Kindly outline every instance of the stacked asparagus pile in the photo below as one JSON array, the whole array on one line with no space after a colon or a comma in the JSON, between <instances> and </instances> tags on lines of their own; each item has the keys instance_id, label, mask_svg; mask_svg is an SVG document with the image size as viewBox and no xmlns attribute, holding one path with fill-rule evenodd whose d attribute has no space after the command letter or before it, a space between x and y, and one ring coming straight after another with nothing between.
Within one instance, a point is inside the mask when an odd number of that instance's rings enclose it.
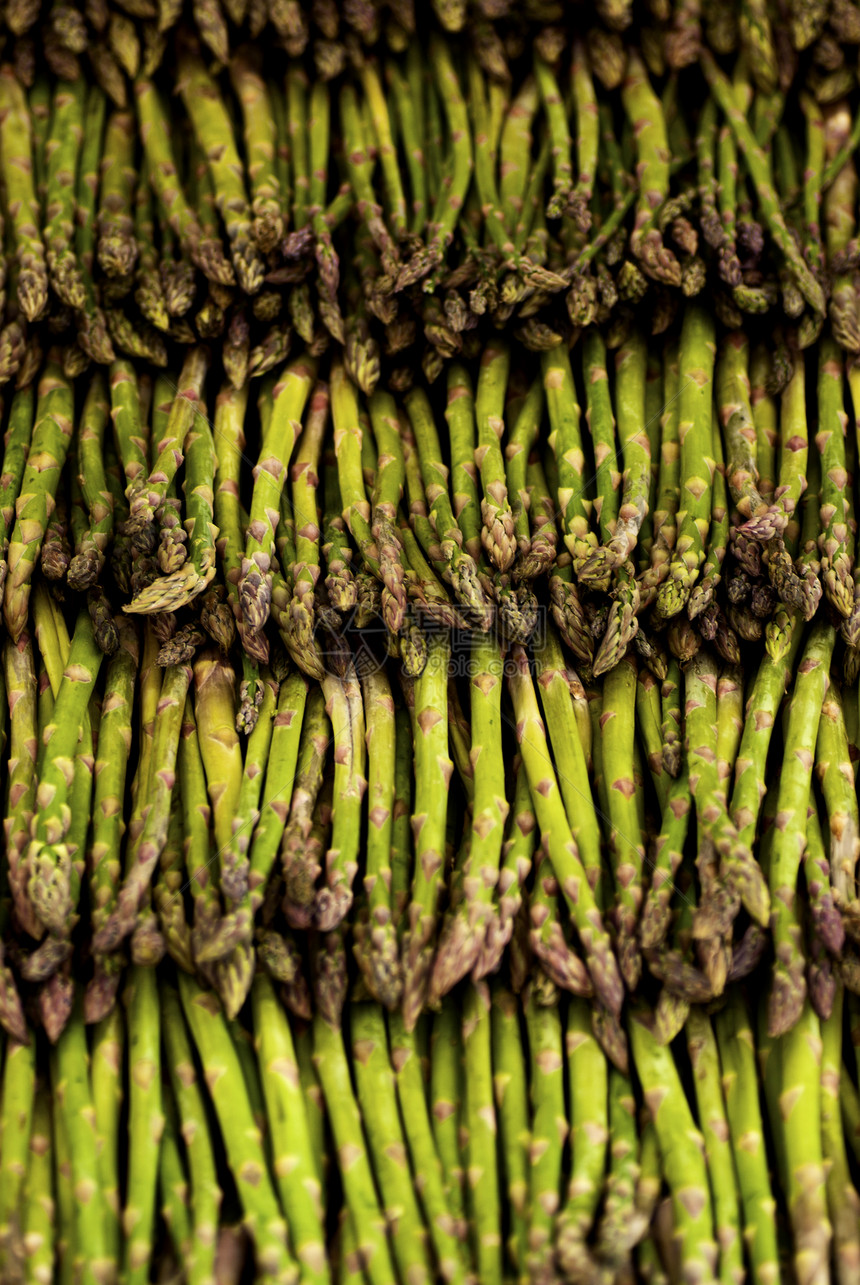
<instances>
[{"instance_id":1,"label":"stacked asparagus pile","mask_svg":"<svg viewBox=\"0 0 860 1285\"><path fill-rule=\"evenodd\" d=\"M7 4L0 83L0 202L4 223L0 565L4 835L0 892L0 1282L431 1281L860 1283L860 810L860 558L855 557L860 394L855 76L860 10L847 0L824 3L499 3L248 3L34 5Z\"/></svg>"},{"instance_id":2,"label":"stacked asparagus pile","mask_svg":"<svg viewBox=\"0 0 860 1285\"><path fill-rule=\"evenodd\" d=\"M5 7L6 47L0 82L0 136L8 270L0 334L0 381L29 377L53 342L69 378L123 355L167 369L180 345L218 339L226 374L236 388L282 363L292 346L317 354L341 346L349 375L368 396L379 384L405 394L419 365L433 383L453 356L475 361L489 335L501 329L530 351L549 351L581 326L605 325L615 347L643 309L652 334L669 333L684 299L700 296L730 330L763 316L780 350L814 345L829 310L835 336L847 351L860 351L853 276L860 261L854 209L860 116L851 119L860 10L853 2L714 4L704 16L692 0L609 1L595 6L445 0L418 14L408 0L389 5L314 3L194 0L185 16L176 0L52 4L43 19L33 0L13 0Z\"/></svg>"}]
</instances>

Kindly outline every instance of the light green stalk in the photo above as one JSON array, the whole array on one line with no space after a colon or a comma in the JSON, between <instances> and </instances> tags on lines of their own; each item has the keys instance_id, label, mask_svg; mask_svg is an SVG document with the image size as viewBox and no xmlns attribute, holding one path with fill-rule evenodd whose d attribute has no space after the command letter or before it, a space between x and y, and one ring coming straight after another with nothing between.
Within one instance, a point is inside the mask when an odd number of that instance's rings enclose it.
<instances>
[{"instance_id":1,"label":"light green stalk","mask_svg":"<svg viewBox=\"0 0 860 1285\"><path fill-rule=\"evenodd\" d=\"M130 976L126 997L129 1044L129 1097L127 1190L122 1218L124 1237L122 1270L124 1279L131 1285L144 1285L149 1277L154 1248L159 1145L164 1125L161 1096L161 1061L160 1016L155 969L134 967Z\"/></svg>"}]
</instances>

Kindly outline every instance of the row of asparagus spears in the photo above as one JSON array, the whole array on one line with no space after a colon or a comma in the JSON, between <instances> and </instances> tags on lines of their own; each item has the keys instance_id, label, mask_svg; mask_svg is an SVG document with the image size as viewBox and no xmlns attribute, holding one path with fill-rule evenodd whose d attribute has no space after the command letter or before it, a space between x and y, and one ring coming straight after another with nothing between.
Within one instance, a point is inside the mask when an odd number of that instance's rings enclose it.
<instances>
[{"instance_id":1,"label":"row of asparagus spears","mask_svg":"<svg viewBox=\"0 0 860 1285\"><path fill-rule=\"evenodd\" d=\"M596 322L615 351L638 324L655 335L668 333L691 297L704 298L730 330L757 316L790 351L814 346L827 316L843 349L860 352L855 280L859 262L854 154L860 135L848 54L859 36L842 6L798 6L808 20L831 24L808 41L758 0L739 6L737 40L668 39L697 25L698 5L684 0L677 13L657 14L669 47L625 33L623 4L611 24L537 22L526 37L515 13L498 19L520 31L510 50L477 31L467 50L432 22L399 47L371 52L353 32L324 66L295 54L273 65L258 40L241 39L215 62L192 26L181 24L170 37L170 59L160 69L139 45L131 18L120 22L127 81L93 83L38 56L25 68L13 58L0 65L0 170L6 253L0 338L0 382L28 379L53 344L69 378L123 356L166 368L181 361L182 346L217 340L225 373L237 389L277 367L294 348L341 351L351 378L369 396L380 382L405 394L419 369L434 383L450 360L475 360L492 334L506 331L530 351L547 352ZM377 15L369 5L348 7L345 25ZM786 362L772 381L780 390Z\"/></svg>"},{"instance_id":2,"label":"row of asparagus spears","mask_svg":"<svg viewBox=\"0 0 860 1285\"><path fill-rule=\"evenodd\" d=\"M814 86L823 96L855 87L847 52L860 41L860 10L854 0L717 1L705 7L697 0L600 0L593 6L559 0L531 0L522 7L506 0L434 0L424 11L411 0L363 0L341 4L333 0L190 0L84 0L84 4L35 0L8 0L3 10L1 30L17 65L26 77L40 55L54 75L70 81L87 72L118 101L125 95L125 76L133 80L141 60L153 70L162 64L178 25L186 22L196 33L215 67L223 67L242 40L264 41L293 58L309 54L316 68L329 80L342 69L348 57L381 46L399 54L429 29L467 36L487 73L504 80L536 31L556 25L576 26L585 31L599 61L619 63L633 35L654 74L693 66L704 49L720 56L746 50L766 87L790 78L799 57L811 51Z\"/></svg>"},{"instance_id":3,"label":"row of asparagus spears","mask_svg":"<svg viewBox=\"0 0 860 1285\"><path fill-rule=\"evenodd\" d=\"M400 1017L364 997L355 997L343 1026L287 1014L269 978L256 976L249 1005L252 1028L227 1019L212 994L183 972L176 980L133 966L112 1014L87 1030L78 1005L54 1049L8 1041L2 1070L0 1248L5 1281L186 1281L238 1285L247 1278L268 1282L533 1282L857 1280L860 1200L854 1178L860 1145L860 1111L854 1058L843 1061L860 1024L857 998L838 991L831 1017L821 1021L807 1004L796 1030L773 1040L757 1003L737 984L716 1012L694 1004L671 1047L656 1037L646 1009L632 1009L627 1022L636 1070L629 1076L608 1062L593 1034L589 1001L557 994L544 975L534 974L520 996L501 981L469 983L410 1034Z\"/></svg>"}]
</instances>

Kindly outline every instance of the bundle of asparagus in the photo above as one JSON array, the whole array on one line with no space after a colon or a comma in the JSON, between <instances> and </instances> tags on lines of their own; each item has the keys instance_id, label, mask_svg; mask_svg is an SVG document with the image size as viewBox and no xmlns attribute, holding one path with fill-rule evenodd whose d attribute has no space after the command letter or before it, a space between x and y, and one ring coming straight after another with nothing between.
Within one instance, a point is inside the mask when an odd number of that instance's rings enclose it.
<instances>
[{"instance_id":1,"label":"bundle of asparagus","mask_svg":"<svg viewBox=\"0 0 860 1285\"><path fill-rule=\"evenodd\" d=\"M860 810L860 563L855 556L860 380L853 45L860 43L856 5L532 0L378 4L134 3L36 6L6 5L0 88L0 206L3 216L0 516L2 854L0 858L0 1280L12 1282L503 1282L860 1282Z\"/></svg>"}]
</instances>

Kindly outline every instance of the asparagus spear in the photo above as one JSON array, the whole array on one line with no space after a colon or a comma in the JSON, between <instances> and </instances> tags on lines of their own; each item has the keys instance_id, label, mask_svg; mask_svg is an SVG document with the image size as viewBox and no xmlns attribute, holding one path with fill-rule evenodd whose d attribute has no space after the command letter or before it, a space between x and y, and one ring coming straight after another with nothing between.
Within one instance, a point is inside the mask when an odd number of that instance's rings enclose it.
<instances>
[{"instance_id":1,"label":"asparagus spear","mask_svg":"<svg viewBox=\"0 0 860 1285\"><path fill-rule=\"evenodd\" d=\"M88 1055L80 996L78 996L70 1018L52 1053L52 1086L56 1111L67 1139L73 1185L74 1260L81 1279L93 1285L101 1279L113 1279L119 1264L112 1260L104 1211L104 1195L99 1176L97 1129L88 1066Z\"/></svg>"},{"instance_id":2,"label":"asparagus spear","mask_svg":"<svg viewBox=\"0 0 860 1285\"><path fill-rule=\"evenodd\" d=\"M496 1151L496 1121L492 1082L490 996L485 982L467 985L463 1015L463 1036L465 1083L464 1124L468 1165L466 1170L467 1190L474 1229L477 1268L482 1281L499 1281L503 1280L501 1223Z\"/></svg>"},{"instance_id":3,"label":"asparagus spear","mask_svg":"<svg viewBox=\"0 0 860 1285\"><path fill-rule=\"evenodd\" d=\"M27 893L27 871L25 857L29 844L30 828L34 812L37 782L36 765L39 749L37 709L37 677L32 639L25 631L16 645L7 640L4 650L4 672L10 719L8 772L9 788L9 803L4 821L8 880L17 919L22 929L35 938L40 937L40 921L36 918Z\"/></svg>"},{"instance_id":4,"label":"asparagus spear","mask_svg":"<svg viewBox=\"0 0 860 1285\"><path fill-rule=\"evenodd\" d=\"M129 1113L129 1165L125 1206L122 1219L125 1236L123 1251L123 1275L130 1281L145 1281L150 1269L155 1225L157 1165L158 1151L164 1123L161 1096L159 1004L154 969L136 967L131 974L126 995L128 1022L130 1072Z\"/></svg>"},{"instance_id":5,"label":"asparagus spear","mask_svg":"<svg viewBox=\"0 0 860 1285\"><path fill-rule=\"evenodd\" d=\"M746 520L743 532L764 542L780 534L784 528L784 517L778 508L771 509L758 491L758 470L756 462L756 433L751 403L748 366L749 358L748 342L743 332L735 331L724 340L718 361L716 381L719 412L726 448L726 479L733 499L740 513Z\"/></svg>"},{"instance_id":6,"label":"asparagus spear","mask_svg":"<svg viewBox=\"0 0 860 1285\"><path fill-rule=\"evenodd\" d=\"M216 202L230 241L233 266L240 286L249 295L257 294L263 283L263 262L251 237L252 225L242 166L235 143L232 125L216 82L206 69L198 48L190 42L184 42L179 51L179 88L198 141L206 156L215 190Z\"/></svg>"},{"instance_id":7,"label":"asparagus spear","mask_svg":"<svg viewBox=\"0 0 860 1285\"><path fill-rule=\"evenodd\" d=\"M0 1167L3 1177L0 1199L0 1266L12 1276L23 1255L23 1236L26 1207L23 1202L25 1177L27 1172L27 1156L31 1141L31 1131L34 1126L34 1096L36 1088L35 1063L35 1047L32 1039L25 1042L10 1042L6 1050L2 1084L2 1111L3 1131Z\"/></svg>"},{"instance_id":8,"label":"asparagus spear","mask_svg":"<svg viewBox=\"0 0 860 1285\"><path fill-rule=\"evenodd\" d=\"M827 191L824 200L824 221L827 254L834 267L849 254L855 232L854 202L857 185L857 173L853 162L848 162L840 171ZM839 272L832 282L828 307L834 337L838 343L849 351L856 352L860 338L857 328L855 286L849 273ZM824 146L826 155L833 158L849 135L850 121L843 104L830 107L824 121Z\"/></svg>"},{"instance_id":9,"label":"asparagus spear","mask_svg":"<svg viewBox=\"0 0 860 1285\"><path fill-rule=\"evenodd\" d=\"M460 1134L463 1072L462 1059L462 1029L461 1016L455 1000L450 996L444 999L439 1013L434 1019L431 1035L429 1101L435 1146L441 1163L447 1204L454 1222L454 1232L461 1241L466 1241L465 1200L465 1178L460 1147Z\"/></svg>"},{"instance_id":10,"label":"asparagus spear","mask_svg":"<svg viewBox=\"0 0 860 1285\"><path fill-rule=\"evenodd\" d=\"M379 1206L362 1131L359 1109L354 1096L341 1031L331 1026L320 1014L314 1020L314 1063L321 1083L337 1151L340 1170L345 1189L347 1205L368 1280L381 1285L390 1285L396 1278L385 1232L385 1218Z\"/></svg>"},{"instance_id":11,"label":"asparagus spear","mask_svg":"<svg viewBox=\"0 0 860 1285\"><path fill-rule=\"evenodd\" d=\"M424 1003L436 940L438 905L443 866L448 791L452 766L447 750L447 688L450 642L440 633L428 640L428 657L425 669L415 684L415 702L413 722L415 793L412 825L415 848L415 866L402 955L404 975L403 1012L407 1030L413 1030Z\"/></svg>"},{"instance_id":12,"label":"asparagus spear","mask_svg":"<svg viewBox=\"0 0 860 1285\"><path fill-rule=\"evenodd\" d=\"M262 902L268 877L276 856L284 830L289 810L288 798L292 793L308 691L307 683L301 675L289 675L280 686L267 763L259 816L252 838L248 879L248 895L253 912Z\"/></svg>"},{"instance_id":13,"label":"asparagus spear","mask_svg":"<svg viewBox=\"0 0 860 1285\"><path fill-rule=\"evenodd\" d=\"M69 920L76 910L84 853L73 852L70 840L73 819L75 756L79 738L83 741L91 735L85 726L86 712L103 655L95 642L89 613L81 612L57 697L52 722L44 729L37 770L38 782L27 862L29 874L28 893L34 911L45 927L58 934L70 934Z\"/></svg>"},{"instance_id":14,"label":"asparagus spear","mask_svg":"<svg viewBox=\"0 0 860 1285\"><path fill-rule=\"evenodd\" d=\"M296 1279L296 1269L287 1247L287 1230L270 1177L259 1129L255 1121L238 1054L217 999L184 974L179 975L179 986L182 1009L201 1058L208 1069L207 1085L227 1151L231 1170L236 1178L246 1226L254 1242L257 1266L274 1281L287 1283Z\"/></svg>"},{"instance_id":15,"label":"asparagus spear","mask_svg":"<svg viewBox=\"0 0 860 1285\"><path fill-rule=\"evenodd\" d=\"M703 1140L696 1127L670 1050L661 1046L655 1038L646 1013L640 1009L630 1017L629 1028L634 1059L656 1130L665 1175L671 1192L675 1235L679 1245L682 1270L696 1273L704 1280L713 1280L717 1249L714 1233L714 1217L705 1162ZM676 1144L681 1136L691 1137L695 1145L682 1148Z\"/></svg>"},{"instance_id":16,"label":"asparagus spear","mask_svg":"<svg viewBox=\"0 0 860 1285\"><path fill-rule=\"evenodd\" d=\"M458 1240L453 1212L449 1207L444 1187L442 1166L435 1146L430 1114L426 1100L424 1074L420 1060L420 1048L413 1034L407 1034L400 1014L392 1011L388 1020L392 1067L394 1071L404 1133L413 1168L418 1180L416 1184L439 1270L443 1279L451 1283L466 1279L465 1251Z\"/></svg>"},{"instance_id":17,"label":"asparagus spear","mask_svg":"<svg viewBox=\"0 0 860 1285\"><path fill-rule=\"evenodd\" d=\"M252 991L257 1051L275 1162L275 1176L304 1280L322 1282L330 1279L326 1256L321 1196L304 1102L299 1082L298 1068L290 1028L268 980L258 973Z\"/></svg>"},{"instance_id":18,"label":"asparagus spear","mask_svg":"<svg viewBox=\"0 0 860 1285\"><path fill-rule=\"evenodd\" d=\"M822 1046L818 1020L808 1000L803 1005L796 1024L775 1043L771 1053L780 1118L772 1121L772 1126L779 1134L778 1150L781 1156L794 1251L795 1271L799 1266L815 1275L827 1273L832 1232L828 1218L825 1192L821 1126L821 1068Z\"/></svg>"},{"instance_id":19,"label":"asparagus spear","mask_svg":"<svg viewBox=\"0 0 860 1285\"><path fill-rule=\"evenodd\" d=\"M163 439L155 442L153 467L148 476L143 469L135 473L127 490L130 509L128 528L133 547L143 553L151 552L155 543L155 516L182 461L186 438L198 415L205 415L205 408L201 406L202 392L210 356L203 347L192 347L184 362L174 400L171 406Z\"/></svg>"},{"instance_id":20,"label":"asparagus spear","mask_svg":"<svg viewBox=\"0 0 860 1285\"><path fill-rule=\"evenodd\" d=\"M806 985L795 897L797 866L801 854L798 839L805 827L815 743L821 711L829 682L828 672L834 643L834 632L830 626L822 623L815 626L807 642L798 672L789 712L785 741L792 749L784 764L779 783L779 812L785 821L774 833L769 876L772 913L771 926L776 954L767 1027L774 1037L790 1032L800 1018L806 993Z\"/></svg>"},{"instance_id":21,"label":"asparagus spear","mask_svg":"<svg viewBox=\"0 0 860 1285\"><path fill-rule=\"evenodd\" d=\"M658 610L663 617L674 616L683 608L698 577L705 555L704 545L711 516L711 489L714 464L707 451L711 435L711 406L713 398L714 332L711 320L701 307L694 304L685 308L679 357L680 405L679 437L681 444L681 502L678 514L678 534L666 581L661 585L657 599Z\"/></svg>"},{"instance_id":22,"label":"asparagus spear","mask_svg":"<svg viewBox=\"0 0 860 1285\"><path fill-rule=\"evenodd\" d=\"M720 1250L720 1280L729 1281L743 1270L743 1249L742 1245L739 1195L721 1082L721 1067L716 1039L709 1018L702 1008L695 1006L690 1009L685 1029L688 1050L693 1070L696 1098L707 1156L715 1223Z\"/></svg>"},{"instance_id":23,"label":"asparagus spear","mask_svg":"<svg viewBox=\"0 0 860 1285\"><path fill-rule=\"evenodd\" d=\"M158 701L152 749L152 762L148 775L137 787L145 792L146 806L142 827L134 845L132 862L127 855L125 876L117 896L117 907L96 938L97 950L114 949L133 929L136 916L148 892L149 884L167 838L176 766L185 702L192 676L191 666L173 665L165 669Z\"/></svg>"},{"instance_id":24,"label":"asparagus spear","mask_svg":"<svg viewBox=\"0 0 860 1285\"><path fill-rule=\"evenodd\" d=\"M564 346L558 347L542 355L542 371L551 431L549 441L558 471L557 500L564 542L573 560L573 568L578 578L597 546L597 538L590 530L584 486L584 457L580 423L580 415L569 357Z\"/></svg>"},{"instance_id":25,"label":"asparagus spear","mask_svg":"<svg viewBox=\"0 0 860 1285\"><path fill-rule=\"evenodd\" d=\"M609 1080L610 1168L606 1178L606 1201L597 1234L595 1257L605 1270L620 1272L630 1263L631 1250L645 1232L645 1217L635 1206L640 1169L639 1162L639 1140L636 1133L636 1106L629 1080L612 1067Z\"/></svg>"},{"instance_id":26,"label":"asparagus spear","mask_svg":"<svg viewBox=\"0 0 860 1285\"><path fill-rule=\"evenodd\" d=\"M509 1208L510 1230L506 1243L509 1258L520 1274L524 1271L528 1252L529 1149L530 1137L525 1054L519 1026L519 1008L517 997L503 986L495 985L492 992L491 1025L494 1099L499 1126L500 1142Z\"/></svg>"},{"instance_id":27,"label":"asparagus spear","mask_svg":"<svg viewBox=\"0 0 860 1285\"><path fill-rule=\"evenodd\" d=\"M475 613L482 629L488 627L489 617L475 562L471 555L462 548L463 538L448 497L447 472L429 401L423 391L415 389L406 396L406 404L416 439L426 495L430 508L430 518L439 546L438 555L433 559L442 561L445 576L451 584L458 601ZM479 382L479 400L481 387Z\"/></svg>"},{"instance_id":28,"label":"asparagus spear","mask_svg":"<svg viewBox=\"0 0 860 1285\"><path fill-rule=\"evenodd\" d=\"M822 575L826 596L842 617L849 616L854 598L850 584L851 556L847 543L849 536L846 520L844 493L847 478L845 467L845 419L842 389L842 361L840 351L833 340L824 339L820 342L818 393L820 412L820 425L815 444L821 456L822 474L819 547L822 557Z\"/></svg>"},{"instance_id":29,"label":"asparagus spear","mask_svg":"<svg viewBox=\"0 0 860 1285\"><path fill-rule=\"evenodd\" d=\"M68 579L72 588L82 590L89 588L97 581L104 565L106 551L113 533L114 519L112 497L108 489L103 460L103 444L109 409L107 384L102 375L96 375L91 383L83 409L83 418L79 434L77 459L80 472L80 483L89 516L89 527L68 569Z\"/></svg>"},{"instance_id":30,"label":"asparagus spear","mask_svg":"<svg viewBox=\"0 0 860 1285\"><path fill-rule=\"evenodd\" d=\"M138 672L140 644L136 628L129 621L120 624L120 645L108 665L94 774L93 825L89 852L91 911L96 936L112 911L121 874L120 847L124 828L122 803L133 734L134 685ZM157 702L157 689L153 692L153 682L160 688L161 675L151 666L152 679L148 684L142 674L141 703L143 707L153 696Z\"/></svg>"},{"instance_id":31,"label":"asparagus spear","mask_svg":"<svg viewBox=\"0 0 860 1285\"><path fill-rule=\"evenodd\" d=\"M75 187L78 156L82 140L86 90L82 79L69 82L60 78L55 86L51 131L45 150L47 165L47 193L45 235L46 257L51 284L62 301L75 310L85 307L86 296L74 248Z\"/></svg>"},{"instance_id":32,"label":"asparagus spear","mask_svg":"<svg viewBox=\"0 0 860 1285\"><path fill-rule=\"evenodd\" d=\"M287 824L281 845L281 858L286 886L284 909L290 923L296 926L307 927L312 919L315 896L314 887L319 870L318 862L310 859L308 840L311 830L314 807L321 788L330 739L330 726L326 712L324 695L319 687L314 687L309 694L302 724Z\"/></svg>"},{"instance_id":33,"label":"asparagus spear","mask_svg":"<svg viewBox=\"0 0 860 1285\"><path fill-rule=\"evenodd\" d=\"M311 395L307 424L298 445L296 459L290 470L293 520L296 532L296 559L293 572L293 596L290 608L292 646L291 653L298 666L315 670L312 676L319 677L313 640L314 622L314 593L320 570L320 531L317 518L316 493L319 483L319 461L322 442L328 422L329 396L327 385L319 381Z\"/></svg>"},{"instance_id":34,"label":"asparagus spear","mask_svg":"<svg viewBox=\"0 0 860 1285\"><path fill-rule=\"evenodd\" d=\"M101 166L100 200L98 218L98 262L108 277L121 277L129 275L133 271L138 255L138 246L135 238L133 217L135 121L132 112L112 112L106 128Z\"/></svg>"},{"instance_id":35,"label":"asparagus spear","mask_svg":"<svg viewBox=\"0 0 860 1285\"><path fill-rule=\"evenodd\" d=\"M843 992L842 986L837 984L832 1014L821 1025L822 1052L821 1063L821 1135L822 1157L825 1165L828 1214L833 1228L833 1241L837 1280L848 1280L856 1269L858 1251L858 1194L850 1179L839 1101L840 1095L840 1080L845 1073L842 1062Z\"/></svg>"},{"instance_id":36,"label":"asparagus spear","mask_svg":"<svg viewBox=\"0 0 860 1285\"><path fill-rule=\"evenodd\" d=\"M702 51L702 69L733 133L756 188L762 213L766 220L769 231L804 297L814 313L824 314L824 300L821 288L804 262L785 224L769 175L767 160L735 99L732 87L708 51Z\"/></svg>"},{"instance_id":37,"label":"asparagus spear","mask_svg":"<svg viewBox=\"0 0 860 1285\"><path fill-rule=\"evenodd\" d=\"M46 1085L41 1084L37 1087L34 1105L25 1190L25 1211L23 1223L23 1240L26 1258L24 1271L27 1281L48 1281L52 1279L55 1259L55 1226L52 1167L52 1120L51 1101Z\"/></svg>"},{"instance_id":38,"label":"asparagus spear","mask_svg":"<svg viewBox=\"0 0 860 1285\"><path fill-rule=\"evenodd\" d=\"M379 1188L392 1245L393 1257L403 1277L418 1281L430 1279L431 1267L426 1232L415 1192L410 1181L408 1153L397 1107L394 1075L389 1058L387 1033L383 1010L377 1004L353 1004L351 1014L352 1048L358 1103L367 1137L372 1166Z\"/></svg>"},{"instance_id":39,"label":"asparagus spear","mask_svg":"<svg viewBox=\"0 0 860 1285\"><path fill-rule=\"evenodd\" d=\"M115 1007L111 1014L99 1023L94 1034L90 1072L94 1107L100 1146L99 1150L100 1172L104 1195L105 1216L110 1249L113 1258L119 1260L121 1235L119 1182L120 1116L123 1099L123 1056L125 1041L125 1026L121 1008Z\"/></svg>"},{"instance_id":40,"label":"asparagus spear","mask_svg":"<svg viewBox=\"0 0 860 1285\"><path fill-rule=\"evenodd\" d=\"M12 228L12 234L17 271L17 300L27 321L36 321L44 311L48 296L48 273L33 175L33 139L31 119L24 93L11 64L7 63L0 68L0 155Z\"/></svg>"},{"instance_id":41,"label":"asparagus spear","mask_svg":"<svg viewBox=\"0 0 860 1285\"><path fill-rule=\"evenodd\" d=\"M428 243L397 273L396 290L402 290L425 277L441 262L450 243L466 196L473 168L473 155L467 110L447 42L434 35L430 48L430 64L433 69L435 85L430 101L435 103L437 92L447 119L451 141L452 164L447 191L439 194L435 204Z\"/></svg>"},{"instance_id":42,"label":"asparagus spear","mask_svg":"<svg viewBox=\"0 0 860 1285\"><path fill-rule=\"evenodd\" d=\"M774 1205L758 1093L751 1093L748 1086L756 1081L756 1047L743 995L732 988L727 1005L716 1017L715 1026L722 1068L724 1099L742 1206L746 1240L754 1280L763 1281L778 1269L778 1243L773 1211Z\"/></svg>"},{"instance_id":43,"label":"asparagus spear","mask_svg":"<svg viewBox=\"0 0 860 1285\"><path fill-rule=\"evenodd\" d=\"M216 464L213 434L203 414L197 414L188 430L184 444L186 471L186 517L185 524L188 542L188 555L179 567L158 578L137 594L125 610L147 614L179 609L206 590L216 573L216 540L218 532L214 524L214 481Z\"/></svg>"},{"instance_id":44,"label":"asparagus spear","mask_svg":"<svg viewBox=\"0 0 860 1285\"><path fill-rule=\"evenodd\" d=\"M502 748L501 705L503 681L502 658L498 643L491 635L475 633L473 637L469 678L472 738L470 761L474 771L474 794L472 802L472 829L469 856L463 879L463 900L454 912L449 914L443 927L430 981L430 996L438 999L477 965L486 942L493 913L493 900L498 881L505 823L509 809L505 799Z\"/></svg>"},{"instance_id":45,"label":"asparagus spear","mask_svg":"<svg viewBox=\"0 0 860 1285\"><path fill-rule=\"evenodd\" d=\"M2 539L0 543L0 589L4 586L7 570L7 554L16 506L29 452L33 427L34 399L32 388L26 388L17 392L10 408L9 420L4 439L4 449L2 471L0 475L0 520L2 524Z\"/></svg>"},{"instance_id":46,"label":"asparagus spear","mask_svg":"<svg viewBox=\"0 0 860 1285\"><path fill-rule=\"evenodd\" d=\"M511 656L515 668L509 676L509 687L517 722L517 737L531 788L533 803L541 831L547 844L550 859L580 936L596 992L610 1012L617 1015L622 999L623 984L598 910L569 828L554 772L550 762L525 653L517 646Z\"/></svg>"},{"instance_id":47,"label":"asparagus spear","mask_svg":"<svg viewBox=\"0 0 860 1285\"><path fill-rule=\"evenodd\" d=\"M394 821L396 753L396 731L395 708L390 684L383 670L378 670L362 675L366 728L368 771L368 823L364 882L367 922L356 935L355 953L366 983L372 994L389 1009L393 1009L400 998L402 983L395 922L393 916L391 853Z\"/></svg>"},{"instance_id":48,"label":"asparagus spear","mask_svg":"<svg viewBox=\"0 0 860 1285\"><path fill-rule=\"evenodd\" d=\"M843 695L834 683L829 689L821 711L816 748L815 774L820 784L826 808L829 833L829 851L828 874L834 893L843 909L853 900L854 876L858 854L858 813L855 796L849 784L853 772L846 728L846 710Z\"/></svg>"},{"instance_id":49,"label":"asparagus spear","mask_svg":"<svg viewBox=\"0 0 860 1285\"><path fill-rule=\"evenodd\" d=\"M504 428L503 407L510 366L510 350L503 341L490 341L482 355L475 404L477 427L477 442L475 462L480 472L483 495L481 505L482 524L481 540L489 560L502 572L508 570L514 561L516 550L513 517L508 494L500 442Z\"/></svg>"},{"instance_id":50,"label":"asparagus spear","mask_svg":"<svg viewBox=\"0 0 860 1285\"><path fill-rule=\"evenodd\" d=\"M211 1278L215 1257L218 1216L221 1198L217 1177L211 1137L206 1119L204 1099L197 1078L197 1073L178 995L171 987L162 987L161 994L165 1047L181 1133L185 1142L190 1182L190 1217L192 1232L189 1242L188 1275L190 1281L201 1282Z\"/></svg>"},{"instance_id":51,"label":"asparagus spear","mask_svg":"<svg viewBox=\"0 0 860 1285\"><path fill-rule=\"evenodd\" d=\"M33 569L40 552L48 521L54 508L60 480L73 431L73 397L71 384L62 373L59 350L52 348L39 380L35 420L27 461L16 506L16 519L9 542L7 558L8 571L4 587L4 617L13 642L19 639L26 625Z\"/></svg>"},{"instance_id":52,"label":"asparagus spear","mask_svg":"<svg viewBox=\"0 0 860 1285\"><path fill-rule=\"evenodd\" d=\"M529 1218L527 1268L533 1276L539 1274L551 1251L561 1191L562 1155L568 1131L564 1099L564 1066L561 1017L557 1006L540 1004L534 987L525 1001L531 1068L531 1097L532 1115L529 1151Z\"/></svg>"},{"instance_id":53,"label":"asparagus spear","mask_svg":"<svg viewBox=\"0 0 860 1285\"><path fill-rule=\"evenodd\" d=\"M560 1211L557 1226L557 1253L559 1265L568 1277L577 1278L594 1270L587 1240L599 1201L608 1139L608 1064L591 1030L591 1023L587 1002L573 998L568 1009L565 1043L571 1108L570 1121L573 1161L564 1202Z\"/></svg>"},{"instance_id":54,"label":"asparagus spear","mask_svg":"<svg viewBox=\"0 0 860 1285\"><path fill-rule=\"evenodd\" d=\"M330 932L341 923L352 905L352 886L358 866L362 801L367 784L364 773L366 763L365 720L361 689L353 664L349 659L342 672L325 674L322 685L326 700L326 710L333 732L335 759L334 805L331 844L326 854L326 881L316 900L316 921L323 931Z\"/></svg>"},{"instance_id":55,"label":"asparagus spear","mask_svg":"<svg viewBox=\"0 0 860 1285\"><path fill-rule=\"evenodd\" d=\"M625 113L635 132L637 155L637 171L641 175L635 223L631 238L631 247L646 274L671 286L680 284L680 267L673 253L665 247L655 216L668 193L669 171L669 153L665 122L661 105L650 85L645 66L637 52L632 50L628 59L627 73L622 88L622 99Z\"/></svg>"},{"instance_id":56,"label":"asparagus spear","mask_svg":"<svg viewBox=\"0 0 860 1285\"><path fill-rule=\"evenodd\" d=\"M260 73L259 61L253 46L245 45L236 51L230 63L230 73L243 113L247 170L252 192L252 235L260 251L265 254L274 249L283 235L282 198L280 179L276 162L276 128L266 84Z\"/></svg>"},{"instance_id":57,"label":"asparagus spear","mask_svg":"<svg viewBox=\"0 0 860 1285\"><path fill-rule=\"evenodd\" d=\"M602 718L603 754L611 835L612 865L616 888L615 920L617 929L617 949L620 968L628 989L635 990L642 965L636 939L636 927L643 898L642 881L645 853L638 813L633 775L636 675L635 661L626 657L607 677L605 681Z\"/></svg>"}]
</instances>

